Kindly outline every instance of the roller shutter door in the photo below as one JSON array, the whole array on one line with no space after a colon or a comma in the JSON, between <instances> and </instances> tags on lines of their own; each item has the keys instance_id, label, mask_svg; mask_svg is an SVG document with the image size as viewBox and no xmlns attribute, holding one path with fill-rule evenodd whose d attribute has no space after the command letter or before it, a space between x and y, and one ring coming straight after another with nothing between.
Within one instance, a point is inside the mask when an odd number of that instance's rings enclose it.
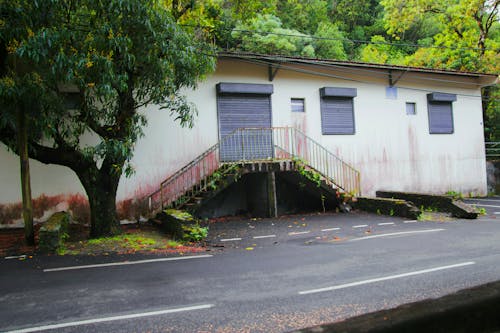
<instances>
[{"instance_id":1,"label":"roller shutter door","mask_svg":"<svg viewBox=\"0 0 500 333\"><path fill-rule=\"evenodd\" d=\"M250 160L272 158L273 154L272 144L271 119L271 101L269 95L247 94L238 93L234 94L218 94L218 110L219 132L221 145L220 159L225 161ZM229 135L239 128L264 128L268 130L249 131L241 133L240 135Z\"/></svg>"}]
</instances>

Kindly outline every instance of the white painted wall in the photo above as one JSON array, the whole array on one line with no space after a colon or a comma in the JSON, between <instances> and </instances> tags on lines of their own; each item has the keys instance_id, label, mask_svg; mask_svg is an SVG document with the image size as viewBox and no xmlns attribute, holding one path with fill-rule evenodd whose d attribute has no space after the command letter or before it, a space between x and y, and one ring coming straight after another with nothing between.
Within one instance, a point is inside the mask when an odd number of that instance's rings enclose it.
<instances>
[{"instance_id":1,"label":"white painted wall","mask_svg":"<svg viewBox=\"0 0 500 333\"><path fill-rule=\"evenodd\" d=\"M273 126L295 126L361 171L362 195L373 195L377 189L443 193L450 190L466 193L486 194L486 173L480 91L478 87L470 84L473 80L449 75L445 78L463 83L446 83L439 80L444 76L425 74L406 74L398 82L398 98L394 100L386 99L385 94L387 80L380 75L381 71L359 72L355 70L343 71L304 67L300 68L320 72L327 75L343 76L350 80L295 72L282 67L273 81L274 91L272 97ZM118 200L149 193L163 179L183 166L217 142L218 135L216 95L215 85L220 82L259 83L269 84L267 67L243 62L225 60L220 62L216 73L200 83L197 91L186 91L189 100L197 106L199 113L193 129L183 128L173 120L168 111L151 106L143 110L148 116L149 124L145 130L146 135L137 142L132 162L137 172L130 178L122 178L118 191ZM356 135L321 135L321 126L319 89L324 86L357 88L357 95L354 99L354 109L356 128ZM30 161L33 195L83 192L83 188L74 173L67 168ZM429 135L426 94L433 91L458 94L457 102L453 102L454 134ZM20 202L18 158L0 145L0 185L0 203ZM306 113L302 114L290 112L290 98L305 98ZM405 102L416 102L418 113L414 116L406 115Z\"/></svg>"}]
</instances>

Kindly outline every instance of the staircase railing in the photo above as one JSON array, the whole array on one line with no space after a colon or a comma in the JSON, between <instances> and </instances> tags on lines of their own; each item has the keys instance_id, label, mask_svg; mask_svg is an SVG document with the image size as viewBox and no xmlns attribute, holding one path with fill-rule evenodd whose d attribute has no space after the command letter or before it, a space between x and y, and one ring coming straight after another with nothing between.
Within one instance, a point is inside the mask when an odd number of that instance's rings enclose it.
<instances>
[{"instance_id":1,"label":"staircase railing","mask_svg":"<svg viewBox=\"0 0 500 333\"><path fill-rule=\"evenodd\" d=\"M486 158L488 160L495 160L500 159L500 142L485 142Z\"/></svg>"},{"instance_id":2,"label":"staircase railing","mask_svg":"<svg viewBox=\"0 0 500 333\"><path fill-rule=\"evenodd\" d=\"M302 132L294 128L288 127L276 127L272 128L239 128L223 138L216 144L178 171L163 181L158 189L148 197L150 211L155 211L173 205L176 201L195 196L206 188L210 186L210 178L223 164L298 159L321 174L330 182L344 191L354 195L360 195L360 176L359 172Z\"/></svg>"},{"instance_id":3,"label":"staircase railing","mask_svg":"<svg viewBox=\"0 0 500 333\"><path fill-rule=\"evenodd\" d=\"M301 159L308 165L323 175L326 179L345 192L356 196L361 194L360 185L360 175L359 171L329 151L322 145L299 130L294 128L288 128L292 134L288 140L291 141L291 146L284 148L291 153L293 157Z\"/></svg>"},{"instance_id":4,"label":"staircase railing","mask_svg":"<svg viewBox=\"0 0 500 333\"><path fill-rule=\"evenodd\" d=\"M176 172L160 183L160 188L148 196L149 210L153 212L159 209L163 209L170 206L171 204L189 191L193 193L200 191L207 186L207 178L215 172L221 165L219 158L219 142L211 147L188 164Z\"/></svg>"}]
</instances>

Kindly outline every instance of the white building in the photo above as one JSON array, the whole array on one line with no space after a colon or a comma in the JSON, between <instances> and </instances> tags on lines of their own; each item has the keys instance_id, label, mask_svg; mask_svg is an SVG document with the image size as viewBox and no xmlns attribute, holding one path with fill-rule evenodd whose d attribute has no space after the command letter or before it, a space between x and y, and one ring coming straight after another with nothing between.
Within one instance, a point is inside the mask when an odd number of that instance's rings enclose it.
<instances>
[{"instance_id":1,"label":"white building","mask_svg":"<svg viewBox=\"0 0 500 333\"><path fill-rule=\"evenodd\" d=\"M144 196L158 187L161 180L175 172L218 142L220 138L237 128L284 127L296 128L360 172L360 190L363 196L374 196L376 190L389 190L431 193L460 192L467 194L486 195L486 174L481 97L481 87L495 84L499 78L495 75L383 65L286 57L226 53L220 55L215 73L206 78L195 91L186 91L187 98L196 105L199 113L193 129L181 128L166 111L150 105L145 111L149 120L144 137L137 143L133 160L137 172L130 178L122 178L119 188L118 200ZM84 191L73 171L60 166L46 165L31 160L32 196L66 194ZM1 146L0 204L21 202L18 158Z\"/></svg>"}]
</instances>

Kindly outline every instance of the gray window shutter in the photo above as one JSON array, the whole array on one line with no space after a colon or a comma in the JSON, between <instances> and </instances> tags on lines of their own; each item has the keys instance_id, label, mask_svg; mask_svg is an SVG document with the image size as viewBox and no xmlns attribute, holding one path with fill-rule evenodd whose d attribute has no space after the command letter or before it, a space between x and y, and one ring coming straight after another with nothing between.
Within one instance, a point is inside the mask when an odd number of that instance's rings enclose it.
<instances>
[{"instance_id":1,"label":"gray window shutter","mask_svg":"<svg viewBox=\"0 0 500 333\"><path fill-rule=\"evenodd\" d=\"M353 105L353 99L350 97L323 97L321 100L321 109L322 135L343 134L355 134Z\"/></svg>"},{"instance_id":2,"label":"gray window shutter","mask_svg":"<svg viewBox=\"0 0 500 333\"><path fill-rule=\"evenodd\" d=\"M450 134L454 132L453 122L452 107L452 102L440 102L428 101L429 128L430 134Z\"/></svg>"}]
</instances>

